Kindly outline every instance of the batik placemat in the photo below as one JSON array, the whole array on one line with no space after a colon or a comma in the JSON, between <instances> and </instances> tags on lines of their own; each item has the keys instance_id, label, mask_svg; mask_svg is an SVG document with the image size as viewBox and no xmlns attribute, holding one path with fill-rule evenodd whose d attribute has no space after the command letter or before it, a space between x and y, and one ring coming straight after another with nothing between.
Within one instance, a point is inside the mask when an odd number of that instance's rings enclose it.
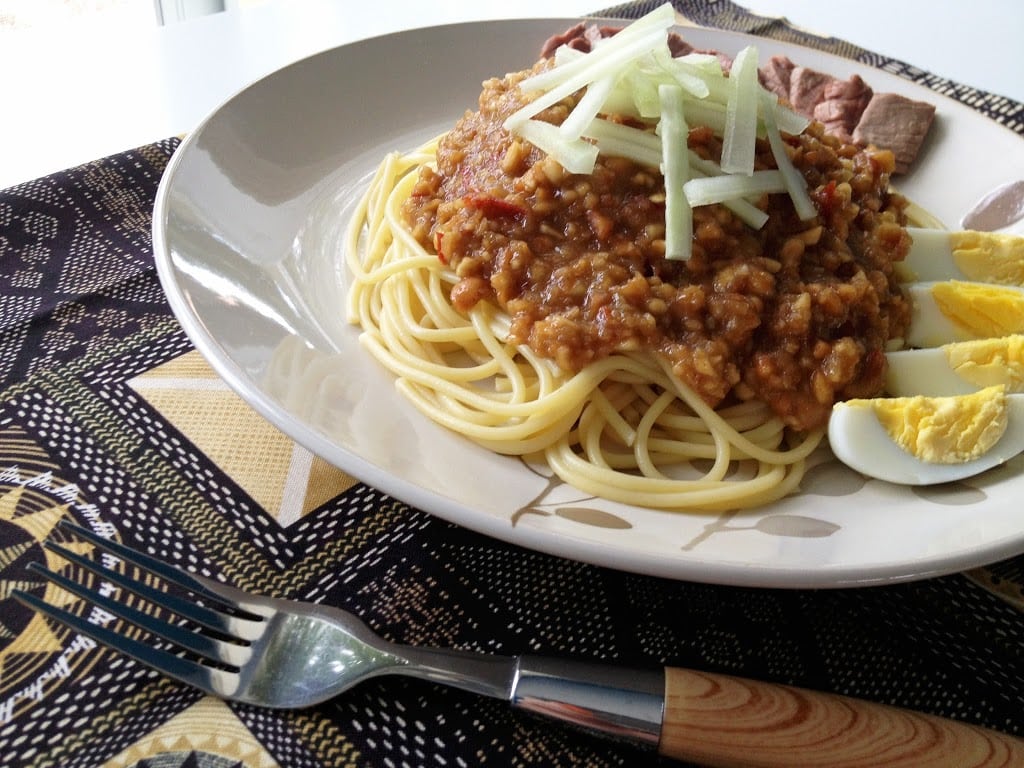
<instances>
[{"instance_id":1,"label":"batik placemat","mask_svg":"<svg viewBox=\"0 0 1024 768\"><path fill-rule=\"evenodd\" d=\"M676 664L833 691L1024 734L1024 615L1021 611L1022 558L972 572L894 586L829 591L752 589L684 583L614 571L518 548L443 522L348 477L283 436L235 396L192 348L167 306L155 274L149 233L156 184L178 141L171 138L0 192L0 627L0 766L197 766L619 766L665 763L645 752L514 713L502 703L400 677L372 680L328 703L305 711L271 711L209 699L33 614L9 597L13 588L27 589L81 611L78 599L46 586L25 567L32 561L62 564L40 547L60 519L71 518L134 546L148 544L167 560L260 592L347 607L390 640L510 653L529 651L638 665ZM688 1L676 5L693 22L794 40L909 74L840 41L814 38L726 3ZM1021 133L1020 105L921 75L919 81L980 106ZM614 8L618 16L636 17L648 3Z\"/></svg>"}]
</instances>

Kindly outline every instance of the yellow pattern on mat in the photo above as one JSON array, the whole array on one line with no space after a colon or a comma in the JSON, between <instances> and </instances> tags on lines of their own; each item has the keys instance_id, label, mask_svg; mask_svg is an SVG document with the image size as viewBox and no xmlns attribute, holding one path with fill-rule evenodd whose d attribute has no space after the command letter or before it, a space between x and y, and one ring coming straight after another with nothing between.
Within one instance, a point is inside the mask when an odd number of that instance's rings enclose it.
<instances>
[{"instance_id":1,"label":"yellow pattern on mat","mask_svg":"<svg viewBox=\"0 0 1024 768\"><path fill-rule=\"evenodd\" d=\"M198 352L192 351L142 374L129 382L133 389L283 525L287 526L353 485L355 480L295 443L251 408L220 379Z\"/></svg>"},{"instance_id":2,"label":"yellow pattern on mat","mask_svg":"<svg viewBox=\"0 0 1024 768\"><path fill-rule=\"evenodd\" d=\"M104 763L103 768L127 768L161 755L197 752L225 758L248 768L275 768L279 765L223 701L207 696L196 704L172 718L114 758Z\"/></svg>"}]
</instances>

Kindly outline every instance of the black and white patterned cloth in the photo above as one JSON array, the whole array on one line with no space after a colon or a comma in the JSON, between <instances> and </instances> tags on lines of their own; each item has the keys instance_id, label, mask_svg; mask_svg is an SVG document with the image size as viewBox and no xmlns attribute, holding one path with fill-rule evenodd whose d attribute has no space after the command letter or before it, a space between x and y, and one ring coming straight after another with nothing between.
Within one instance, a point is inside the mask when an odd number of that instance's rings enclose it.
<instances>
[{"instance_id":1,"label":"black and white patterned cloth","mask_svg":"<svg viewBox=\"0 0 1024 768\"><path fill-rule=\"evenodd\" d=\"M1024 557L975 571L899 585L827 591L754 589L679 582L625 573L529 551L443 522L312 462L299 519L282 521L267 501L276 494L239 468L277 455L232 454L260 424L205 368L167 307L153 265L150 214L159 178L178 141L170 138L0 192L0 634L0 766L195 766L623 766L673 764L629 745L610 742L516 713L500 702L397 677L370 681L328 703L305 711L273 711L210 700L34 615L10 598L12 588L23 588L83 611L71 596L51 591L25 566L34 560L65 568L40 546L66 516L193 570L225 577L243 588L342 606L390 640L508 653L529 651L634 665L679 665L848 694L1024 735ZM957 85L833 39L818 39L724 1L678 0L677 9L695 23L784 39L844 55L914 80L971 106L1023 134L1022 105ZM634 18L657 4L640 2L606 10L601 14ZM279 440L267 432L265 452Z\"/></svg>"}]
</instances>

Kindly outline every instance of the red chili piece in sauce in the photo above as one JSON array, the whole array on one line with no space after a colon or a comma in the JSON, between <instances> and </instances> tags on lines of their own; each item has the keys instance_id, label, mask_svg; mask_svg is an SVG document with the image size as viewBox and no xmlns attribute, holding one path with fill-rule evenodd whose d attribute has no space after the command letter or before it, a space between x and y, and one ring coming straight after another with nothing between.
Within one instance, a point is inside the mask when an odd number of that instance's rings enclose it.
<instances>
[{"instance_id":1,"label":"red chili piece in sauce","mask_svg":"<svg viewBox=\"0 0 1024 768\"><path fill-rule=\"evenodd\" d=\"M492 196L480 195L466 195L463 200L467 207L481 211L486 218L502 218L524 216L527 212L523 207Z\"/></svg>"}]
</instances>

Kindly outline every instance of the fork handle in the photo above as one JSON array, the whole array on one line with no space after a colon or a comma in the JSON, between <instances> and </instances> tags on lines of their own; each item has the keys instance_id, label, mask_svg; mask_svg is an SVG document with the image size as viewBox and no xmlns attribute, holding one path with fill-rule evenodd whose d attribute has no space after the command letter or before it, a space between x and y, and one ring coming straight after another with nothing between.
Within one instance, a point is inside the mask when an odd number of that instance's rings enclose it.
<instances>
[{"instance_id":1,"label":"fork handle","mask_svg":"<svg viewBox=\"0 0 1024 768\"><path fill-rule=\"evenodd\" d=\"M1024 766L1024 740L1006 734L955 721L844 696L736 677L669 667L661 671L640 671L568 660L522 656L518 660L511 696L513 706L616 737L647 743L666 756L702 765L759 768L875 768L901 766L908 768L967 768Z\"/></svg>"},{"instance_id":2,"label":"fork handle","mask_svg":"<svg viewBox=\"0 0 1024 768\"><path fill-rule=\"evenodd\" d=\"M1006 734L947 719L842 696L740 678L667 667L665 675L665 705L659 749L660 754L709 766L785 766L789 768L876 766L1024 766L1024 741Z\"/></svg>"}]
</instances>

